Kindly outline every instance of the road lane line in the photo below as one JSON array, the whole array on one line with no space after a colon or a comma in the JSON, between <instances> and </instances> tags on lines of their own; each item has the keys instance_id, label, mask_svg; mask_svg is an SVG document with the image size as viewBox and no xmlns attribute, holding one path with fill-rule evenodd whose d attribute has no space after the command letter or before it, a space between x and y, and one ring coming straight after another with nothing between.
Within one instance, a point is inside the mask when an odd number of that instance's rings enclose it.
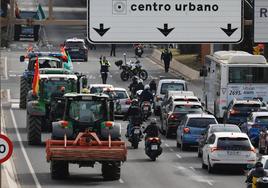
<instances>
[{"instance_id":1,"label":"road lane line","mask_svg":"<svg viewBox=\"0 0 268 188\"><path fill-rule=\"evenodd\" d=\"M180 159L183 158L178 154L175 155Z\"/></svg>"},{"instance_id":2,"label":"road lane line","mask_svg":"<svg viewBox=\"0 0 268 188\"><path fill-rule=\"evenodd\" d=\"M166 147L170 147L166 142L165 145Z\"/></svg>"},{"instance_id":3,"label":"road lane line","mask_svg":"<svg viewBox=\"0 0 268 188\"><path fill-rule=\"evenodd\" d=\"M15 130L20 146L25 159L28 167L33 178L36 186L36 188L41 188L40 182L39 181L34 170L32 165L28 156L25 148L23 144L22 143L22 139L19 133L17 123L15 118L14 113L12 109L10 109L10 112L13 124L15 128Z\"/></svg>"},{"instance_id":4,"label":"road lane line","mask_svg":"<svg viewBox=\"0 0 268 188\"><path fill-rule=\"evenodd\" d=\"M173 148L169 148L171 152L174 152Z\"/></svg>"},{"instance_id":5,"label":"road lane line","mask_svg":"<svg viewBox=\"0 0 268 188\"><path fill-rule=\"evenodd\" d=\"M190 166L192 167L188 167L194 171L197 171L193 168L195 167Z\"/></svg>"},{"instance_id":6,"label":"road lane line","mask_svg":"<svg viewBox=\"0 0 268 188\"><path fill-rule=\"evenodd\" d=\"M4 74L5 79L8 79L8 75L7 66L7 56L5 56L4 61L4 67L5 65L4 70L4 72L5 76Z\"/></svg>"},{"instance_id":7,"label":"road lane line","mask_svg":"<svg viewBox=\"0 0 268 188\"><path fill-rule=\"evenodd\" d=\"M120 177L119 181L122 185L124 182Z\"/></svg>"}]
</instances>

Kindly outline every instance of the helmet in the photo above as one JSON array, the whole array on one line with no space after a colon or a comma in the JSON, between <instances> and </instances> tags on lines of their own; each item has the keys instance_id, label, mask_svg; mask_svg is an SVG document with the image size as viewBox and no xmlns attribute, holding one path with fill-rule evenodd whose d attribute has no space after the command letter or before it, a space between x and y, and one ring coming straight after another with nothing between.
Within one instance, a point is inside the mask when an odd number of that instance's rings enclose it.
<instances>
[{"instance_id":1,"label":"helmet","mask_svg":"<svg viewBox=\"0 0 268 188\"><path fill-rule=\"evenodd\" d=\"M89 90L90 89L84 88L81 90L81 93L87 94L90 93Z\"/></svg>"},{"instance_id":2,"label":"helmet","mask_svg":"<svg viewBox=\"0 0 268 188\"><path fill-rule=\"evenodd\" d=\"M138 100L137 99L133 99L131 103L131 105L136 106L138 106Z\"/></svg>"},{"instance_id":3,"label":"helmet","mask_svg":"<svg viewBox=\"0 0 268 188\"><path fill-rule=\"evenodd\" d=\"M143 80L141 79L139 79L138 83L139 83L143 84Z\"/></svg>"},{"instance_id":4,"label":"helmet","mask_svg":"<svg viewBox=\"0 0 268 188\"><path fill-rule=\"evenodd\" d=\"M152 124L156 125L157 123L157 122L156 118L151 118L150 123L151 124Z\"/></svg>"},{"instance_id":5,"label":"helmet","mask_svg":"<svg viewBox=\"0 0 268 188\"><path fill-rule=\"evenodd\" d=\"M147 84L148 85L145 85L144 89L147 90L151 89L149 88L151 87Z\"/></svg>"},{"instance_id":6,"label":"helmet","mask_svg":"<svg viewBox=\"0 0 268 188\"><path fill-rule=\"evenodd\" d=\"M263 164L260 162L256 162L255 167L256 168L263 167Z\"/></svg>"},{"instance_id":7,"label":"helmet","mask_svg":"<svg viewBox=\"0 0 268 188\"><path fill-rule=\"evenodd\" d=\"M138 79L137 75L136 77L135 75L132 79L133 82L137 81Z\"/></svg>"}]
</instances>

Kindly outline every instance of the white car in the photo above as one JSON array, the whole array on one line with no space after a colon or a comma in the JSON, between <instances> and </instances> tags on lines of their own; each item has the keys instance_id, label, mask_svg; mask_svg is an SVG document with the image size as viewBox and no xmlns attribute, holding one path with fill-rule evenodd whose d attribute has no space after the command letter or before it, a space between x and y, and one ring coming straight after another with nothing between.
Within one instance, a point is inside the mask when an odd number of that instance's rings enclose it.
<instances>
[{"instance_id":1,"label":"white car","mask_svg":"<svg viewBox=\"0 0 268 188\"><path fill-rule=\"evenodd\" d=\"M98 93L102 93L105 88L113 89L114 88L113 85L107 84L90 84L89 87L90 93L93 94Z\"/></svg>"},{"instance_id":2,"label":"white car","mask_svg":"<svg viewBox=\"0 0 268 188\"><path fill-rule=\"evenodd\" d=\"M261 156L260 160L259 160L263 165L264 170L268 173L268 155L265 155Z\"/></svg>"},{"instance_id":3,"label":"white car","mask_svg":"<svg viewBox=\"0 0 268 188\"><path fill-rule=\"evenodd\" d=\"M245 168L249 165L254 165L256 161L256 151L250 141L248 137L245 133L221 132L216 132L209 137L203 148L202 163L202 168L207 168L209 173L212 173L216 167L225 166L230 166L240 168Z\"/></svg>"},{"instance_id":4,"label":"white car","mask_svg":"<svg viewBox=\"0 0 268 188\"><path fill-rule=\"evenodd\" d=\"M160 79L158 84L154 103L155 101L154 111L155 115L159 115L158 116L161 114L161 104L165 95L167 92L168 91L187 91L187 85L185 80L177 79Z\"/></svg>"},{"instance_id":5,"label":"white car","mask_svg":"<svg viewBox=\"0 0 268 188\"><path fill-rule=\"evenodd\" d=\"M115 115L124 115L128 110L131 104L131 100L126 90L127 89L121 88L117 88L117 87L110 90L114 92L114 93L116 101L115 104ZM107 94L107 88L105 88L103 92L105 94Z\"/></svg>"}]
</instances>

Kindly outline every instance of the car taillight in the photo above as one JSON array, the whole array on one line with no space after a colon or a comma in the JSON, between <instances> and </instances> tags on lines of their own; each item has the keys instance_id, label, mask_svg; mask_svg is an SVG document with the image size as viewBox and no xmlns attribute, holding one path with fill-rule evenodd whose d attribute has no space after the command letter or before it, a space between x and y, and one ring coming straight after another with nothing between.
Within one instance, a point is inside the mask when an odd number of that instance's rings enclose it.
<instances>
[{"instance_id":1,"label":"car taillight","mask_svg":"<svg viewBox=\"0 0 268 188\"><path fill-rule=\"evenodd\" d=\"M213 147L209 149L212 151L210 152L218 151L222 149L218 147Z\"/></svg>"},{"instance_id":2,"label":"car taillight","mask_svg":"<svg viewBox=\"0 0 268 188\"><path fill-rule=\"evenodd\" d=\"M167 119L172 120L176 120L177 119L175 115L174 114L170 114L169 118Z\"/></svg>"},{"instance_id":3,"label":"car taillight","mask_svg":"<svg viewBox=\"0 0 268 188\"><path fill-rule=\"evenodd\" d=\"M183 127L183 132L186 134L190 133L190 128L186 127L184 129Z\"/></svg>"},{"instance_id":4,"label":"car taillight","mask_svg":"<svg viewBox=\"0 0 268 188\"><path fill-rule=\"evenodd\" d=\"M232 109L232 110L229 111L230 116L231 115L234 115L240 113L240 111Z\"/></svg>"},{"instance_id":5,"label":"car taillight","mask_svg":"<svg viewBox=\"0 0 268 188\"><path fill-rule=\"evenodd\" d=\"M125 104L130 105L132 101L130 100L132 99L127 99L125 103Z\"/></svg>"},{"instance_id":6,"label":"car taillight","mask_svg":"<svg viewBox=\"0 0 268 188\"><path fill-rule=\"evenodd\" d=\"M160 140L160 138L156 137L151 137L147 139L150 141L156 142Z\"/></svg>"},{"instance_id":7,"label":"car taillight","mask_svg":"<svg viewBox=\"0 0 268 188\"><path fill-rule=\"evenodd\" d=\"M160 96L156 96L156 100L157 102L161 100L161 97Z\"/></svg>"}]
</instances>

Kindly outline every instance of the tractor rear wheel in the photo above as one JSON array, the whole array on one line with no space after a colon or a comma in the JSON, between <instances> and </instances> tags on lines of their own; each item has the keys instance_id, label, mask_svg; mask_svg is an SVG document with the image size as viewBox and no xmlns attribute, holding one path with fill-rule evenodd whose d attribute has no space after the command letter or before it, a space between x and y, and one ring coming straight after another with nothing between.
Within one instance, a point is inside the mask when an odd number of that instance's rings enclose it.
<instances>
[{"instance_id":1,"label":"tractor rear wheel","mask_svg":"<svg viewBox=\"0 0 268 188\"><path fill-rule=\"evenodd\" d=\"M102 175L104 179L110 181L114 180L118 180L120 179L121 167L121 163L119 162L104 162L106 163L102 163Z\"/></svg>"},{"instance_id":2,"label":"tractor rear wheel","mask_svg":"<svg viewBox=\"0 0 268 188\"><path fill-rule=\"evenodd\" d=\"M19 105L21 109L25 109L26 107L26 103L27 99L26 101L28 91L30 90L30 87L28 83L26 78L22 76L21 75L20 82L20 101Z\"/></svg>"},{"instance_id":3,"label":"tractor rear wheel","mask_svg":"<svg viewBox=\"0 0 268 188\"><path fill-rule=\"evenodd\" d=\"M51 161L50 164L51 178L54 179L63 179L69 176L69 166L68 162L64 161Z\"/></svg>"},{"instance_id":4,"label":"tractor rear wheel","mask_svg":"<svg viewBox=\"0 0 268 188\"><path fill-rule=\"evenodd\" d=\"M28 117L27 124L28 122L27 128L27 132L28 144L31 145L39 145L41 144L41 140L42 124L42 116L35 116L29 115Z\"/></svg>"}]
</instances>

